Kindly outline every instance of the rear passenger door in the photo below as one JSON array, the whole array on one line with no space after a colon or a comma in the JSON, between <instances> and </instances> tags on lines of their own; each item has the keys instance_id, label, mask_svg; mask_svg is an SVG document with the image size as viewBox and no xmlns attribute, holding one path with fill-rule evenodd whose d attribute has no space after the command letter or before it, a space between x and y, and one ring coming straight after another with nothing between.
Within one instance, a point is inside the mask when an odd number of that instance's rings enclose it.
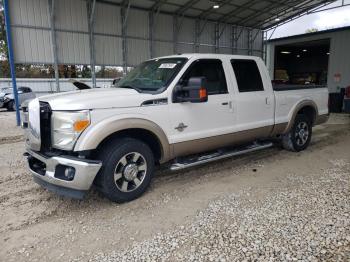
<instances>
[{"instance_id":1,"label":"rear passenger door","mask_svg":"<svg viewBox=\"0 0 350 262\"><path fill-rule=\"evenodd\" d=\"M264 86L263 78L266 81L265 75L262 75L259 69L258 63L263 63L262 61L251 59L231 59L231 65L234 73L237 90L234 101L236 113L236 130L239 131L253 129L257 129L257 135L260 136L269 135L274 125L274 97L273 90L268 86Z\"/></svg>"}]
</instances>

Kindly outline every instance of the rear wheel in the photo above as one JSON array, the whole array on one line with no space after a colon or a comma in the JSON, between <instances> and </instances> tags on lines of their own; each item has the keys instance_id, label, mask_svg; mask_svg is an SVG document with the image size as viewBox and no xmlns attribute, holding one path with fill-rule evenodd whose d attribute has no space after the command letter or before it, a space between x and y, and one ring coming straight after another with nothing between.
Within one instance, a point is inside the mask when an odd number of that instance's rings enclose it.
<instances>
[{"instance_id":1,"label":"rear wheel","mask_svg":"<svg viewBox=\"0 0 350 262\"><path fill-rule=\"evenodd\" d=\"M6 106L7 110L10 111L15 111L16 110L14 101L12 100L13 101L9 101Z\"/></svg>"},{"instance_id":2,"label":"rear wheel","mask_svg":"<svg viewBox=\"0 0 350 262\"><path fill-rule=\"evenodd\" d=\"M102 150L99 156L103 163L103 165L99 173L96 181L100 189L105 196L111 200L120 203L130 201L139 197L145 192L149 185L153 176L154 170L154 157L152 152L148 145L138 140L130 138L121 138L108 143Z\"/></svg>"},{"instance_id":3,"label":"rear wheel","mask_svg":"<svg viewBox=\"0 0 350 262\"><path fill-rule=\"evenodd\" d=\"M312 132L312 125L310 120L306 116L302 114L298 114L295 119L294 125L293 126L289 132L282 137L282 144L285 149L298 152L303 150L307 148L311 140Z\"/></svg>"}]
</instances>

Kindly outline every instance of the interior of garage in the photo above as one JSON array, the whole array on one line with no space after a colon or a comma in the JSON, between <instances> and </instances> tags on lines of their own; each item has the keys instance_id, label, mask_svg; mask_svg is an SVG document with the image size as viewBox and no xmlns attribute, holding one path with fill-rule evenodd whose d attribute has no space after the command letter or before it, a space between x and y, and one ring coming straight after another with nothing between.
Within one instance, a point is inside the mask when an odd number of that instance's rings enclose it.
<instances>
[{"instance_id":1,"label":"interior of garage","mask_svg":"<svg viewBox=\"0 0 350 262\"><path fill-rule=\"evenodd\" d=\"M312 85L327 85L328 64L330 51L330 39L326 38L320 40L304 42L299 42L291 44L281 45L277 45L275 50L274 73L274 82L278 83Z\"/></svg>"}]
</instances>

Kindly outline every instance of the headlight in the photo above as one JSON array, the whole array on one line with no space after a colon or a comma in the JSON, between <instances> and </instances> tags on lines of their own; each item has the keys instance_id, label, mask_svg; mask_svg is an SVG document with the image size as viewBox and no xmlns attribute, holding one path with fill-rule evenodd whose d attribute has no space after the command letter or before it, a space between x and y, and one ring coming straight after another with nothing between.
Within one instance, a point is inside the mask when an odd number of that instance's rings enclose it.
<instances>
[{"instance_id":1,"label":"headlight","mask_svg":"<svg viewBox=\"0 0 350 262\"><path fill-rule=\"evenodd\" d=\"M81 133L90 125L90 116L89 111L69 112L62 112L54 111L52 115L52 145L54 148L66 150L72 150L76 141Z\"/></svg>"}]
</instances>

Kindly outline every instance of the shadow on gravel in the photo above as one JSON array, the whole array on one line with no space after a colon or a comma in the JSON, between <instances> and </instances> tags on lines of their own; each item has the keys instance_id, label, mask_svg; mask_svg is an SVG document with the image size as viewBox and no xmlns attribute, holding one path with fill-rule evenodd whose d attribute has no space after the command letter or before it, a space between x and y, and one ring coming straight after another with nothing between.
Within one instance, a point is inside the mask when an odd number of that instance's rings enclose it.
<instances>
[{"instance_id":1,"label":"shadow on gravel","mask_svg":"<svg viewBox=\"0 0 350 262\"><path fill-rule=\"evenodd\" d=\"M158 168L149 190L139 199L133 202L120 204L114 203L103 197L103 195L94 188L91 189L84 200L77 200L61 197L54 197L50 200L56 199L65 203L59 204L66 206L65 211L81 209L87 208L88 210L92 205L96 206L100 209L117 205L118 206L132 205L137 202L147 201L156 190L161 190L170 183L174 187L181 185L186 185L190 186L191 183L197 183L197 181L204 177L211 179L216 179L219 177L230 175L233 173L238 173L243 169L248 168L255 169L263 161L274 162L291 157L298 157L304 153L302 152L295 153L282 150L277 143L275 147L235 157L229 158L216 162L209 163L184 170L176 171L170 171L166 165ZM344 125L332 125L331 136L329 133L329 127L318 131L310 144L308 150L311 151L317 150L333 143L339 139L339 136L350 133L350 130L344 130ZM233 170L227 174L226 170ZM327 136L321 136L324 132ZM50 192L48 194L54 194ZM69 204L64 204L69 202Z\"/></svg>"}]
</instances>

